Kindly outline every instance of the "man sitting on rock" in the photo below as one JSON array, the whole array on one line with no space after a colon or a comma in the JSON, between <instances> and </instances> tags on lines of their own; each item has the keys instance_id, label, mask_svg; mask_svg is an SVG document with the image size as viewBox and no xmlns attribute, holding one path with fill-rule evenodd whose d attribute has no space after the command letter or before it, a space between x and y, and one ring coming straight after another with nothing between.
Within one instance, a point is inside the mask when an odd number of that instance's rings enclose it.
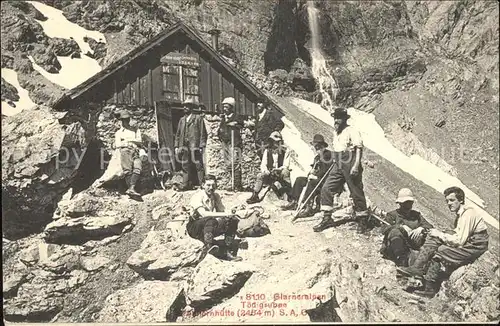
<instances>
[{"instance_id":1,"label":"man sitting on rock","mask_svg":"<svg viewBox=\"0 0 500 326\"><path fill-rule=\"evenodd\" d=\"M269 136L270 144L269 143L270 148L264 150L260 168L262 172L258 174L252 195L247 201L248 204L253 204L260 201L259 194L264 184L272 184L281 195L289 192L291 183L290 178L290 152L283 144L283 140L281 134L276 131Z\"/></svg>"},{"instance_id":2,"label":"man sitting on rock","mask_svg":"<svg viewBox=\"0 0 500 326\"><path fill-rule=\"evenodd\" d=\"M424 289L413 292L418 295L429 297L433 297L439 290L439 285L438 280L442 264L448 267L448 272L461 266L469 264L473 262L483 254L488 248L489 236L487 232L487 227L483 219L476 210L472 207L465 205L465 195L463 190L458 187L451 187L444 190L444 195L449 208L456 216L454 234L447 234L435 229L431 229L428 234L427 238L414 262L408 267L401 267L397 268L398 272L404 275L424 279Z\"/></svg>"},{"instance_id":3,"label":"man sitting on rock","mask_svg":"<svg viewBox=\"0 0 500 326\"><path fill-rule=\"evenodd\" d=\"M291 200L289 203L282 207L283 210L295 210L297 207L299 198L303 189L307 186L305 191L303 200L307 199L313 190L316 188L316 194L319 194L322 185L316 187L322 178L328 170L333 162L332 152L327 149L328 145L325 141L323 136L319 134L315 134L310 145L313 145L317 154L314 159L312 166L312 168L307 177L297 177L292 188L292 191L290 196ZM305 206L305 209L300 211L298 217L305 217L312 216L314 213L313 207L314 201L310 197Z\"/></svg>"},{"instance_id":4,"label":"man sitting on rock","mask_svg":"<svg viewBox=\"0 0 500 326\"><path fill-rule=\"evenodd\" d=\"M121 123L121 127L115 134L115 148L119 149L122 169L128 186L126 194L132 197L140 197L140 195L135 188L137 181L139 180L142 169L142 163L139 152L142 144L142 138L140 130L130 125L130 112L123 110L119 113L118 117Z\"/></svg>"},{"instance_id":5,"label":"man sitting on rock","mask_svg":"<svg viewBox=\"0 0 500 326\"><path fill-rule=\"evenodd\" d=\"M237 232L239 219L231 213L225 212L225 208L218 193L216 193L217 184L215 176L210 174L205 176L203 184L203 188L193 195L189 205L193 210L193 214L186 227L190 237L202 241L205 245L205 250L213 255L219 249L214 240L216 236L224 235L225 251L225 259L235 261L242 261L241 257L236 257L234 253L234 240Z\"/></svg>"},{"instance_id":6,"label":"man sitting on rock","mask_svg":"<svg viewBox=\"0 0 500 326\"><path fill-rule=\"evenodd\" d=\"M427 231L434 227L430 223L423 218L420 212L413 210L413 204L415 200L410 189L406 188L402 188L399 192L396 201L400 205L397 209L386 214L386 221L391 225L383 228L382 232L384 236L382 247L380 251L384 257L393 261L399 266L408 266L408 261L411 249L418 250L424 243Z\"/></svg>"}]
</instances>

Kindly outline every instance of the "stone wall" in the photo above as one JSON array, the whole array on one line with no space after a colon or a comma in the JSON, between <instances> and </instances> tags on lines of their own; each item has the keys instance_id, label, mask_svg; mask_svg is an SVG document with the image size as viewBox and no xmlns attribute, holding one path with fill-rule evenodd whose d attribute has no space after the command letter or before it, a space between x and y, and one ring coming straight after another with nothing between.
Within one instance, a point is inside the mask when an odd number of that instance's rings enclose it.
<instances>
[{"instance_id":1,"label":"stone wall","mask_svg":"<svg viewBox=\"0 0 500 326\"><path fill-rule=\"evenodd\" d=\"M205 157L206 173L213 174L217 177L218 183L218 188L224 190L231 190L231 170L230 165L224 162L221 143L217 135L218 130L220 123L220 117L216 115L205 115L205 122L207 130L207 147L205 153ZM254 134L254 128L248 126L246 121L245 126L242 131L242 140L243 142L241 168L241 180L235 180L235 189L240 190L248 190L252 188L257 174L259 170L260 160L257 154L253 138Z\"/></svg>"}]
</instances>

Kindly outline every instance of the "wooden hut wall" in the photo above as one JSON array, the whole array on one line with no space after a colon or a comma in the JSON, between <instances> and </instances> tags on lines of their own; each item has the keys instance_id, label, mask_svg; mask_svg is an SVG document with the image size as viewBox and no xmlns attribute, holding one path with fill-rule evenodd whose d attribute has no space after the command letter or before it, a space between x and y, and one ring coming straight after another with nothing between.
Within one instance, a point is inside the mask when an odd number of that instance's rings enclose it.
<instances>
[{"instance_id":1,"label":"wooden hut wall","mask_svg":"<svg viewBox=\"0 0 500 326\"><path fill-rule=\"evenodd\" d=\"M77 102L83 101L102 102L110 104L152 107L154 102L167 100L165 95L162 64L159 60L165 55L174 51L178 51L197 56L200 64L198 78L198 90L200 103L205 104L207 111L215 112L217 106L220 111L222 109L221 102L226 97L234 97L237 103L236 112L245 115L255 115L255 105L257 97L231 74L227 72L207 54L203 52L198 44L185 37L176 39L176 41L166 40L163 45L159 45L108 77L99 84L77 99Z\"/></svg>"}]
</instances>

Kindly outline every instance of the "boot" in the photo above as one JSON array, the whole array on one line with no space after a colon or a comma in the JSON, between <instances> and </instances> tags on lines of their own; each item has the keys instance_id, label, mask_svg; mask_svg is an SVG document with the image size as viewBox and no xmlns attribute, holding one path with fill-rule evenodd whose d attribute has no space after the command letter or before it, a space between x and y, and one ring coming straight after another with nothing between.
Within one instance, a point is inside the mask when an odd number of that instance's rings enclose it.
<instances>
[{"instance_id":1,"label":"boot","mask_svg":"<svg viewBox=\"0 0 500 326\"><path fill-rule=\"evenodd\" d=\"M288 210L293 210L297 209L297 201L295 200L294 200L290 201L290 202L286 204L281 206L281 210L285 211Z\"/></svg>"},{"instance_id":2,"label":"boot","mask_svg":"<svg viewBox=\"0 0 500 326\"><path fill-rule=\"evenodd\" d=\"M251 204L258 203L260 200L258 195L259 194L254 192L249 199L246 200L247 204Z\"/></svg>"},{"instance_id":3,"label":"boot","mask_svg":"<svg viewBox=\"0 0 500 326\"><path fill-rule=\"evenodd\" d=\"M314 210L312 206L310 205L306 205L306 207L299 212L297 217L299 218L303 218L313 216L314 214Z\"/></svg>"},{"instance_id":4,"label":"boot","mask_svg":"<svg viewBox=\"0 0 500 326\"><path fill-rule=\"evenodd\" d=\"M130 185L126 193L128 195L140 197L140 194L135 190L135 186L140 176L139 175L134 173L134 174L131 175L130 180Z\"/></svg>"},{"instance_id":5,"label":"boot","mask_svg":"<svg viewBox=\"0 0 500 326\"><path fill-rule=\"evenodd\" d=\"M397 271L402 274L408 276L412 276L422 278L424 273L425 268L428 263L434 254L435 252L434 248L425 246L423 246L417 256L412 266L406 267L396 267Z\"/></svg>"},{"instance_id":6,"label":"boot","mask_svg":"<svg viewBox=\"0 0 500 326\"><path fill-rule=\"evenodd\" d=\"M357 217L358 223L357 230L356 230L358 234L365 234L368 230L368 225L367 227L368 220L368 216L359 216Z\"/></svg>"},{"instance_id":7,"label":"boot","mask_svg":"<svg viewBox=\"0 0 500 326\"><path fill-rule=\"evenodd\" d=\"M438 291L438 287L436 282L429 281L425 280L425 285L423 290L415 290L413 293L417 295L430 298L434 297L437 293Z\"/></svg>"},{"instance_id":8,"label":"boot","mask_svg":"<svg viewBox=\"0 0 500 326\"><path fill-rule=\"evenodd\" d=\"M231 236L226 234L224 240L226 247L226 259L232 261L241 261L242 259L241 257L237 257L234 252L234 240L235 236L233 235Z\"/></svg>"},{"instance_id":9,"label":"boot","mask_svg":"<svg viewBox=\"0 0 500 326\"><path fill-rule=\"evenodd\" d=\"M323 215L321 222L313 227L313 231L316 232L320 232L333 225L333 221L334 222L331 217L332 213L331 211L325 211L324 210Z\"/></svg>"},{"instance_id":10,"label":"boot","mask_svg":"<svg viewBox=\"0 0 500 326\"><path fill-rule=\"evenodd\" d=\"M438 285L438 281L439 275L441 268L441 263L436 260L432 260L430 264L424 277L425 283L425 288L421 291L415 291L414 293L422 296L431 298L435 296L439 289Z\"/></svg>"}]
</instances>

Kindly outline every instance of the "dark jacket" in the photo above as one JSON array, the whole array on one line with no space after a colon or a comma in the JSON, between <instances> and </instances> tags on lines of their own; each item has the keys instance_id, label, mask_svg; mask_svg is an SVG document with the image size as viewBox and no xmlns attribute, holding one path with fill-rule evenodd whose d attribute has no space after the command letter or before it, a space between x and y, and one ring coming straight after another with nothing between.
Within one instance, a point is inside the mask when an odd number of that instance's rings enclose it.
<instances>
[{"instance_id":1,"label":"dark jacket","mask_svg":"<svg viewBox=\"0 0 500 326\"><path fill-rule=\"evenodd\" d=\"M319 178L317 179L321 179L325 174L333 163L333 159L334 159L332 151L328 150L329 149L324 149L321 153L316 155L314 159L313 163L311 166L315 167L314 170L313 174Z\"/></svg>"},{"instance_id":2,"label":"dark jacket","mask_svg":"<svg viewBox=\"0 0 500 326\"><path fill-rule=\"evenodd\" d=\"M391 226L387 226L383 228L382 232L385 233L385 231L391 228L392 224L396 226L402 225L406 225L412 230L417 228L422 227L426 229L430 229L434 226L428 222L418 211L412 210L406 216L401 213L399 209L395 209L397 210L392 211L387 214L386 220Z\"/></svg>"},{"instance_id":3,"label":"dark jacket","mask_svg":"<svg viewBox=\"0 0 500 326\"><path fill-rule=\"evenodd\" d=\"M183 116L179 121L175 139L174 147L180 148L185 146L189 146L189 148L203 148L206 146L207 138L207 133L205 125L203 116L193 113L190 119L186 125L186 116Z\"/></svg>"},{"instance_id":4,"label":"dark jacket","mask_svg":"<svg viewBox=\"0 0 500 326\"><path fill-rule=\"evenodd\" d=\"M222 114L222 117L219 128L218 132L218 136L221 141L227 144L231 144L231 131L234 130L234 144L236 147L240 147L242 143L241 131L242 127L243 129L244 121L243 117L238 115L235 112L231 117L226 120L226 116ZM226 125L231 122L235 122L238 124L233 127Z\"/></svg>"},{"instance_id":5,"label":"dark jacket","mask_svg":"<svg viewBox=\"0 0 500 326\"><path fill-rule=\"evenodd\" d=\"M274 166L273 154L271 150L268 150L267 153L267 167L269 171L272 171ZM278 153L278 162L277 166L279 167L283 166L284 160L284 159L287 149L285 148L284 147L282 151L281 149Z\"/></svg>"},{"instance_id":6,"label":"dark jacket","mask_svg":"<svg viewBox=\"0 0 500 326\"><path fill-rule=\"evenodd\" d=\"M265 143L273 131L281 131L284 127L284 123L276 116L275 112L268 108L262 119L257 121L255 127L255 141L258 143Z\"/></svg>"}]
</instances>

